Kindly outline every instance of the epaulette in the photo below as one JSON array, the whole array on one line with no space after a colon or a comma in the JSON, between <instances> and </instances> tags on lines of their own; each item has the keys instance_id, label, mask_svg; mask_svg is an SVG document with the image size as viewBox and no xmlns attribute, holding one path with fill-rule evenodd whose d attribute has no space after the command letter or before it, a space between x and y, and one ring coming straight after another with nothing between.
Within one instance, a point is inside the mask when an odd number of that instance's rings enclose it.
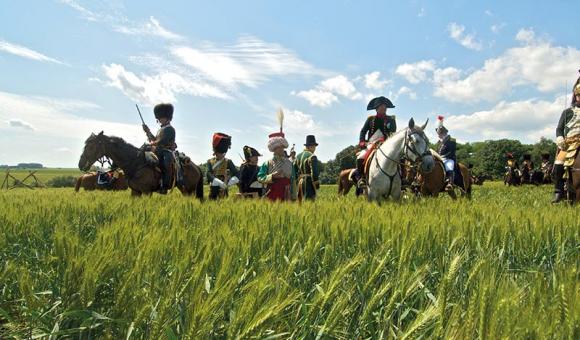
<instances>
[{"instance_id":1,"label":"epaulette","mask_svg":"<svg viewBox=\"0 0 580 340\"><path fill-rule=\"evenodd\" d=\"M456 142L456 139L452 137L450 137L450 141Z\"/></svg>"}]
</instances>

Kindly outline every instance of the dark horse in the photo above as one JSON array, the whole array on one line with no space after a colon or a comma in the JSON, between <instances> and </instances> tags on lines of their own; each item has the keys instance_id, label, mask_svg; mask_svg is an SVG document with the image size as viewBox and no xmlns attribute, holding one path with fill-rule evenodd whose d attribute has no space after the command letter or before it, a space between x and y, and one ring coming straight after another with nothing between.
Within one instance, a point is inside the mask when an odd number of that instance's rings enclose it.
<instances>
[{"instance_id":1,"label":"dark horse","mask_svg":"<svg viewBox=\"0 0 580 340\"><path fill-rule=\"evenodd\" d=\"M569 167L568 172L567 188L568 198L572 205L580 200L580 150L577 150L576 153L574 163Z\"/></svg>"},{"instance_id":2,"label":"dark horse","mask_svg":"<svg viewBox=\"0 0 580 340\"><path fill-rule=\"evenodd\" d=\"M510 186L512 185L517 186L522 184L522 178L520 174L520 170L516 167L512 166L506 166L506 172L504 176L504 184Z\"/></svg>"},{"instance_id":3,"label":"dark horse","mask_svg":"<svg viewBox=\"0 0 580 340\"><path fill-rule=\"evenodd\" d=\"M75 187L75 191L79 191L81 187L88 191L97 190L110 190L115 191L124 190L128 189L128 184L123 172L118 172L117 177L112 181L110 186L105 186L99 185L98 180L99 174L96 172L91 172L82 175L78 177Z\"/></svg>"},{"instance_id":4,"label":"dark horse","mask_svg":"<svg viewBox=\"0 0 580 340\"><path fill-rule=\"evenodd\" d=\"M104 156L110 158L125 174L129 187L132 191L132 196L141 196L143 193L149 195L159 190L160 184L161 173L157 166L150 165L147 161L145 152L142 150L126 142L121 138L104 135L102 131L97 135L93 134L86 140L84 149L79 161L79 169L86 172L96 160ZM183 181L174 185L185 195L190 195L195 194L198 199L203 199L203 175L201 169L192 162L186 162L182 165L183 171Z\"/></svg>"},{"instance_id":5,"label":"dark horse","mask_svg":"<svg viewBox=\"0 0 580 340\"><path fill-rule=\"evenodd\" d=\"M434 157L435 165L430 173L416 172L416 168L407 164L405 165L407 172L407 179L413 181L411 185L412 191L423 196L428 196L437 197L440 193L445 192L446 183L445 176L445 171L442 160L437 157ZM457 177L455 185L460 188L462 197L471 198L472 188L472 178L470 169L463 164L458 162L457 165L461 174L463 179L462 183L457 183ZM451 198L456 199L457 197L454 191L449 191L448 193Z\"/></svg>"}]
</instances>

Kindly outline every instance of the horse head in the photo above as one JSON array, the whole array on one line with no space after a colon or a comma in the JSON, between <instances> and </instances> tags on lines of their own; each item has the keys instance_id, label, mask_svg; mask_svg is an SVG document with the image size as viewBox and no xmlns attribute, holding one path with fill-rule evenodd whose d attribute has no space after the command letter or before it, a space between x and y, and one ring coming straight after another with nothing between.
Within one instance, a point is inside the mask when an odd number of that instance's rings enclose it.
<instances>
[{"instance_id":1,"label":"horse head","mask_svg":"<svg viewBox=\"0 0 580 340\"><path fill-rule=\"evenodd\" d=\"M411 161L420 163L421 171L425 173L430 173L433 169L435 163L429 147L429 141L424 131L428 123L428 118L424 125L420 126L416 126L413 118L411 118L408 125L408 129L406 133L405 151L404 152L405 156Z\"/></svg>"},{"instance_id":2,"label":"horse head","mask_svg":"<svg viewBox=\"0 0 580 340\"><path fill-rule=\"evenodd\" d=\"M89 136L85 142L85 145L79 161L78 166L81 171L88 171L93 163L94 163L100 158L104 156L105 152L105 143L107 136L104 135L103 130L100 133L96 135L93 133Z\"/></svg>"}]
</instances>

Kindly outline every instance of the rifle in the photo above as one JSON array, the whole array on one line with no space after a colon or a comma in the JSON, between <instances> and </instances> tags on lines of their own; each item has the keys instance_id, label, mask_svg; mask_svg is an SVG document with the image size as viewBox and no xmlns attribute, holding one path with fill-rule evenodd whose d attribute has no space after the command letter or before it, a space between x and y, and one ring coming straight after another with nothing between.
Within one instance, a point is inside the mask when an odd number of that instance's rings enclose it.
<instances>
[{"instance_id":1,"label":"rifle","mask_svg":"<svg viewBox=\"0 0 580 340\"><path fill-rule=\"evenodd\" d=\"M135 104L137 110L140 118L142 122L142 126L147 136L147 138L150 142L155 139L149 128L145 123L140 110L137 104Z\"/></svg>"}]
</instances>

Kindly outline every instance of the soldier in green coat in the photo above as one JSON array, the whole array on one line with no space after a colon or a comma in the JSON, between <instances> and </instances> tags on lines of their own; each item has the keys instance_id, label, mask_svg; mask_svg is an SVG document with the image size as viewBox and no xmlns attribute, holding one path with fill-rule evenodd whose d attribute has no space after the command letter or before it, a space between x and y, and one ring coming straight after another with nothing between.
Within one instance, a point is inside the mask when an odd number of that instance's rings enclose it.
<instances>
[{"instance_id":1,"label":"soldier in green coat","mask_svg":"<svg viewBox=\"0 0 580 340\"><path fill-rule=\"evenodd\" d=\"M151 132L147 125L143 124L143 128L146 133L152 147L152 151L154 151L158 158L162 176L160 186L159 193L166 194L168 190L172 188L174 180L172 171L175 160L173 152L175 151L177 146L175 142L176 134L175 130L171 123L174 111L172 104L164 103L154 106L154 113L155 117L160 124L160 128L155 136Z\"/></svg>"},{"instance_id":2,"label":"soldier in green coat","mask_svg":"<svg viewBox=\"0 0 580 340\"><path fill-rule=\"evenodd\" d=\"M319 189L319 163L314 153L318 145L315 136L310 135L306 137L305 150L301 153L297 155L293 164L294 170L298 180L298 199L315 200L317 189Z\"/></svg>"}]
</instances>

